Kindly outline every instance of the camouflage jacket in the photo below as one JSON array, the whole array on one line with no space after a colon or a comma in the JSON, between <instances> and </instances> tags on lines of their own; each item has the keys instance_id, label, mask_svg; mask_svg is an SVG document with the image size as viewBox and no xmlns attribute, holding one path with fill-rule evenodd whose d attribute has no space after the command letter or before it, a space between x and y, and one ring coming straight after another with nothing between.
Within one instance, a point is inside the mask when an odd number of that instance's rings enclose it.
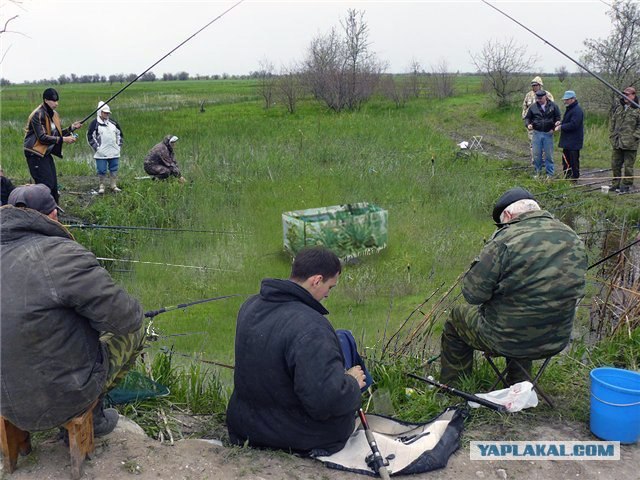
<instances>
[{"instance_id":1,"label":"camouflage jacket","mask_svg":"<svg viewBox=\"0 0 640 480\"><path fill-rule=\"evenodd\" d=\"M632 150L637 150L639 145L640 137L640 110L631 106L626 109L624 105L619 105L614 112L610 124L610 138L613 149Z\"/></svg>"},{"instance_id":2,"label":"camouflage jacket","mask_svg":"<svg viewBox=\"0 0 640 480\"><path fill-rule=\"evenodd\" d=\"M497 352L516 357L534 356L554 353L562 349L569 341L577 301L584 295L587 260L584 244L573 230L555 218L548 211L536 211L523 213L495 232L463 279L463 295L470 304L477 305L484 320L484 334L494 342Z\"/></svg>"},{"instance_id":3,"label":"camouflage jacket","mask_svg":"<svg viewBox=\"0 0 640 480\"><path fill-rule=\"evenodd\" d=\"M523 103L522 114L521 113L522 119L524 119L531 105L536 102L536 96L534 91L530 90L525 96ZM554 98L552 94L547 90L547 98L553 102Z\"/></svg>"}]
</instances>

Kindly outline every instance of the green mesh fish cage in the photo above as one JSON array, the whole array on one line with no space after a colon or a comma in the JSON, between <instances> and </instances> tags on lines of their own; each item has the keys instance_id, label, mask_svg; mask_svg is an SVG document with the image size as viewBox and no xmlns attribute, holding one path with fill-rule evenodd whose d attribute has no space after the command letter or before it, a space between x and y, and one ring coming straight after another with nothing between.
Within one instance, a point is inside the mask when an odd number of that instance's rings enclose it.
<instances>
[{"instance_id":1,"label":"green mesh fish cage","mask_svg":"<svg viewBox=\"0 0 640 480\"><path fill-rule=\"evenodd\" d=\"M372 204L364 202L286 212L282 214L284 249L293 256L305 246L323 245L331 250L343 260L379 252L387 246L388 232L388 211Z\"/></svg>"}]
</instances>

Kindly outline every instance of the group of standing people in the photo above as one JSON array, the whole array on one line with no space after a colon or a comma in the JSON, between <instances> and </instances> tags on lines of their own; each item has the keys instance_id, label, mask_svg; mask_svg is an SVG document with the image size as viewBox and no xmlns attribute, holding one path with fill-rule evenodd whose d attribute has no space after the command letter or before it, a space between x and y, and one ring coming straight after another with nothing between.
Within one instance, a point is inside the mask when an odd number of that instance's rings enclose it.
<instances>
[{"instance_id":1,"label":"group of standing people","mask_svg":"<svg viewBox=\"0 0 640 480\"><path fill-rule=\"evenodd\" d=\"M551 93L543 88L543 83L541 77L537 76L531 80L531 90L527 93L523 102L522 118L528 131L534 168L536 177L541 176L543 165L547 178L552 177L556 171L553 159L554 141L554 132L560 132L559 148L563 148L563 160L562 164L564 177L576 181L580 175L580 151L583 147L584 131L584 115L577 99L576 93L571 90L565 92L562 99L566 109L562 120L560 110Z\"/></svg>"},{"instance_id":2,"label":"group of standing people","mask_svg":"<svg viewBox=\"0 0 640 480\"><path fill-rule=\"evenodd\" d=\"M77 142L78 136L75 132L84 126L77 120L69 128L63 129L57 109L60 101L58 92L52 88L47 88L43 93L43 102L30 115L27 122L23 144L24 152L31 177L36 184L43 184L48 187L55 201L59 204L59 191L57 170L54 157L63 158L63 145ZM89 125L86 136L88 143L93 150L98 180L98 194L104 194L108 173L110 190L116 193L121 191L117 184L118 173L124 136L122 129L118 122L112 118L110 106L100 100L98 105L96 118ZM174 149L178 136L168 135L163 141L153 147L144 159L144 171L154 179L166 179L172 176L177 177L181 183L185 181L178 166ZM3 192L8 192L3 180Z\"/></svg>"},{"instance_id":3,"label":"group of standing people","mask_svg":"<svg viewBox=\"0 0 640 480\"><path fill-rule=\"evenodd\" d=\"M555 170L553 155L554 132L561 132L558 146L562 149L562 164L564 177L576 182L580 175L580 153L584 143L584 113L573 90L567 90L561 98L566 108L561 120L561 113L550 92L544 89L541 77L537 76L531 80L531 91L527 92L523 101L522 116L528 132L536 178L541 175L543 167L548 178L553 177ZM610 189L620 193L628 192L633 185L634 175L634 166L640 144L640 112L635 87L629 86L623 90L624 96L614 111L610 123L610 139L612 147L611 167L613 180Z\"/></svg>"}]
</instances>

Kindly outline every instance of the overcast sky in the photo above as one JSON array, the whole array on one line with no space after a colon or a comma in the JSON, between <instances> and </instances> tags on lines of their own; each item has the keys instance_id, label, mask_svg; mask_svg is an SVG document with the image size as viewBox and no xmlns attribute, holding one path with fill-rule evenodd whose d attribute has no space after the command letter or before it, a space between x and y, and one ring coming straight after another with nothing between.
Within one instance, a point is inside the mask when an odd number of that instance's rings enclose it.
<instances>
[{"instance_id":1,"label":"overcast sky","mask_svg":"<svg viewBox=\"0 0 640 480\"><path fill-rule=\"evenodd\" d=\"M167 72L187 71L191 74L245 74L259 69L261 60L267 59L278 69L303 59L312 38L339 26L349 7L364 11L370 32L371 47L380 60L387 62L389 72L405 72L414 58L427 70L444 59L452 71L475 71L468 52L478 52L488 39L504 40L511 38L528 46L528 53L538 56L537 70L551 72L563 64L571 71L577 70L573 63L529 33L479 0L455 1L309 1L246 0L152 69L158 77ZM6 0L0 0L2 24L15 13L20 16L9 24L9 29L18 33L4 33L1 38L0 52L5 55L0 67L0 76L14 82L57 77L62 74L89 74L140 73L185 39L236 2L216 0L23 0L19 9ZM605 14L609 7L603 0L575 1L535 1L514 0L492 2L572 57L577 58L584 49L584 38L604 38L610 33L610 20Z\"/></svg>"}]
</instances>

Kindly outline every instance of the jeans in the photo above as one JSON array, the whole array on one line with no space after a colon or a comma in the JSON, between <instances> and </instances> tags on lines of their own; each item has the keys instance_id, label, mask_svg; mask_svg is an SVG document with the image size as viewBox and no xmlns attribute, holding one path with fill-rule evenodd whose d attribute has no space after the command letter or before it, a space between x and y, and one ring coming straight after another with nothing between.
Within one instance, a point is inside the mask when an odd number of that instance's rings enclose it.
<instances>
[{"instance_id":1,"label":"jeans","mask_svg":"<svg viewBox=\"0 0 640 480\"><path fill-rule=\"evenodd\" d=\"M551 177L554 173L553 152L553 133L547 132L534 131L533 133L532 146L533 150L534 166L536 175L540 174L542 167L542 159L543 151L545 158L546 174Z\"/></svg>"},{"instance_id":2,"label":"jeans","mask_svg":"<svg viewBox=\"0 0 640 480\"><path fill-rule=\"evenodd\" d=\"M100 159L96 159L97 174L100 176L106 175L107 165L110 173L113 174L117 173L119 164L119 159L117 156L116 158Z\"/></svg>"}]
</instances>

